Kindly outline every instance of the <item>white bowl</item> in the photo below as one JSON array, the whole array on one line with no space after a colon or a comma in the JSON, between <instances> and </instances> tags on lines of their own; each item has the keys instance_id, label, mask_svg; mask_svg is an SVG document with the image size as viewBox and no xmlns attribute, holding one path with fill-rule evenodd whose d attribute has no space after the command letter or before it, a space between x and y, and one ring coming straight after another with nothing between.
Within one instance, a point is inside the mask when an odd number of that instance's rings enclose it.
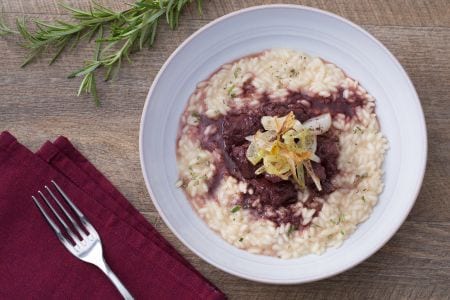
<instances>
[{"instance_id":1,"label":"white bowl","mask_svg":"<svg viewBox=\"0 0 450 300\"><path fill-rule=\"evenodd\" d=\"M360 263L374 253L388 241L403 223L414 203L422 182L426 163L427 145L425 122L419 99L409 78L397 60L379 41L358 26L338 16L319 10L307 7L290 5L268 5L241 10L220 18L200 29L179 46L162 67L149 91L142 116L140 132L140 155L143 174L153 202L166 224L187 247L207 262L231 274L255 281L282 284L314 281L340 273ZM266 49L279 47L296 49L332 62L345 70L347 74L360 82L376 99L376 108L383 134L388 138L390 147L384 164L385 178L385 188L371 216L338 248L330 249L320 256L312 255L290 260L251 254L228 244L209 228L195 212L181 190L174 187L178 177L175 148L179 118L198 82L206 78L221 65L240 57Z\"/></svg>"}]
</instances>

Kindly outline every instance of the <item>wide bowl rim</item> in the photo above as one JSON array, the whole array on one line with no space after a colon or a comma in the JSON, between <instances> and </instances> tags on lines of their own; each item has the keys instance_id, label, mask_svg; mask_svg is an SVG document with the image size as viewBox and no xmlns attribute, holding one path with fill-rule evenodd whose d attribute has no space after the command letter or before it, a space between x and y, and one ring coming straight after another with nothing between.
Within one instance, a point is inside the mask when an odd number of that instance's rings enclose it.
<instances>
[{"instance_id":1,"label":"wide bowl rim","mask_svg":"<svg viewBox=\"0 0 450 300\"><path fill-rule=\"evenodd\" d=\"M295 284L312 282L328 278L349 270L362 262L374 254L389 241L404 223L416 201L422 185L425 173L428 153L428 142L425 118L422 106L416 90L410 78L400 63L396 58L381 42L360 26L336 14L316 8L307 6L292 4L270 4L249 7L232 12L218 18L201 27L181 43L167 59L158 72L153 81L146 98L140 122L139 137L139 152L141 169L148 192L154 205L164 222L175 236L191 251L203 260L221 270L238 277L257 282L272 284ZM409 206L405 208L398 226L394 226L390 232L385 234L384 240L367 251L363 258L355 260L354 262L339 270L311 278L306 279L297 279L281 281L277 280L267 280L253 277L243 274L219 264L212 260L204 256L193 246L188 243L174 228L167 218L155 197L146 172L143 153L143 143L144 125L151 96L160 78L174 57L188 44L196 37L211 27L227 19L237 15L257 10L285 8L304 10L326 15L345 23L357 30L375 43L391 58L406 80L414 97L410 101L415 101L419 110L421 127L424 129L424 146L422 159L419 163L421 172L419 180L419 184L415 187L413 200L409 202Z\"/></svg>"}]
</instances>

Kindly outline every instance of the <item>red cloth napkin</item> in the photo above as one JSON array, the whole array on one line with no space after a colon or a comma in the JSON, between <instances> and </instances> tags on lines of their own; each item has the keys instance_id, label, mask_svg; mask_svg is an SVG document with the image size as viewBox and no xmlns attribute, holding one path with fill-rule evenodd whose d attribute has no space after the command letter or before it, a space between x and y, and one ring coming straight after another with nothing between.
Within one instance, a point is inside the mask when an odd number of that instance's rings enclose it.
<instances>
[{"instance_id":1,"label":"red cloth napkin","mask_svg":"<svg viewBox=\"0 0 450 300\"><path fill-rule=\"evenodd\" d=\"M97 230L102 240L105 258L111 267L136 299L225 299L225 295L203 277L167 242L102 174L64 137L58 138L54 143L46 142L35 155L22 145L8 132L2 132L0 136L0 299L58 298L71 299L121 299L120 295L102 272L94 266L80 261L70 254L58 240L31 200L31 195L34 195L52 180L57 182L87 217Z\"/></svg>"}]
</instances>

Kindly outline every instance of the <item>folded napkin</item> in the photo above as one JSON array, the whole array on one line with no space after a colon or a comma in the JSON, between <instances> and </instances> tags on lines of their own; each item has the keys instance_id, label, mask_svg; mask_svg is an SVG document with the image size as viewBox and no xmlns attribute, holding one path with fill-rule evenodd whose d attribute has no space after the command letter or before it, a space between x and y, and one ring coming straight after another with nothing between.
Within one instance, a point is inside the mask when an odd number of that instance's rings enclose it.
<instances>
[{"instance_id":1,"label":"folded napkin","mask_svg":"<svg viewBox=\"0 0 450 300\"><path fill-rule=\"evenodd\" d=\"M58 240L31 200L31 196L52 180L56 181L71 198L98 231L102 241L105 259L136 299L225 299L224 294L208 281L185 260L93 165L64 137L58 138L54 143L46 142L35 155L22 145L8 132L2 132L0 136L0 299L58 298L71 299L121 299L120 295L104 274L94 266L83 262L71 255Z\"/></svg>"}]
</instances>

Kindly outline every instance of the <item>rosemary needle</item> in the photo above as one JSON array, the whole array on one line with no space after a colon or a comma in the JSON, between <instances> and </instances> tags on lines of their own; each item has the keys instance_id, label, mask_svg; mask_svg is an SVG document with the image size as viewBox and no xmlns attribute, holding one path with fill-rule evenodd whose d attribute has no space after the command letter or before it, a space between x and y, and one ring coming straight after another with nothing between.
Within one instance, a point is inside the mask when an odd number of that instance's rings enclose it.
<instances>
[{"instance_id":1,"label":"rosemary needle","mask_svg":"<svg viewBox=\"0 0 450 300\"><path fill-rule=\"evenodd\" d=\"M5 23L1 15L0 18L0 36L2 36L10 34L16 34L19 33L9 28Z\"/></svg>"}]
</instances>

